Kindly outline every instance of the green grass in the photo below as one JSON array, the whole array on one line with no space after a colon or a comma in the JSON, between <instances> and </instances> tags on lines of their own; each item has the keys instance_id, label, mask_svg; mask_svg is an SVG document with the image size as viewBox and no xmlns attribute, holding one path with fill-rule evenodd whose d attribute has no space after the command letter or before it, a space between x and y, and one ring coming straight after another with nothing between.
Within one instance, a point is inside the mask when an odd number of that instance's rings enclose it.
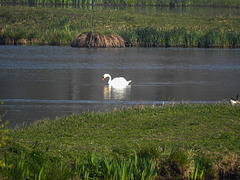
<instances>
[{"instance_id":1,"label":"green grass","mask_svg":"<svg viewBox=\"0 0 240 180\"><path fill-rule=\"evenodd\" d=\"M20 167L14 165L23 163L24 170L30 173L31 177L39 176L41 169L47 177L54 168L59 172L65 173L64 177L83 177L88 175L91 177L102 177L101 173L106 174L106 167L102 163L112 164L112 175L116 173L121 174L124 169L116 170L116 167L123 167L122 163L129 166L134 167L134 157L136 154L140 162L147 160L149 166L150 159L154 159L157 169L156 176L161 177L190 177L194 179L206 176L229 177L239 175L240 135L240 106L233 107L227 104L199 105L180 104L176 105L165 105L158 107L136 107L125 110L118 110L104 114L87 112L82 114L77 114L53 120L40 120L29 126L9 130L7 144L3 150L5 153L5 164L10 168L2 170L2 174L9 176L15 172L23 172ZM88 157L97 158L95 164L91 164ZM37 164L35 171L31 169L33 164ZM154 175L155 169L149 169L145 171L151 171ZM42 170L46 166L48 171ZM88 156L91 153L97 154ZM137 166L138 171L141 167ZM131 170L130 174L134 174Z\"/></svg>"},{"instance_id":2,"label":"green grass","mask_svg":"<svg viewBox=\"0 0 240 180\"><path fill-rule=\"evenodd\" d=\"M93 31L97 33L101 33L105 34L116 33L122 36L126 42L126 46L168 47L228 47L232 48L236 47L240 47L240 15L229 16L224 14L209 16L201 16L190 13L183 13L183 14L149 10L140 12L126 8L125 10L107 9L101 9L91 10L79 8L45 8L33 7L11 6L0 6L0 44L21 44L24 39L27 44L36 45L61 45L70 46L73 39L78 33L82 33L89 32L93 25Z\"/></svg>"},{"instance_id":3,"label":"green grass","mask_svg":"<svg viewBox=\"0 0 240 180\"><path fill-rule=\"evenodd\" d=\"M235 7L239 7L240 5L240 1L238 0L227 0L229 1L223 0L146 0L96 0L1 0L0 2L7 3L19 3L38 4L43 3L50 4L48 3L59 4L73 4L78 5L76 4L87 5L102 5L106 4L110 5L133 6L150 6L148 5L155 6L172 6L170 7L179 6L214 6Z\"/></svg>"},{"instance_id":4,"label":"green grass","mask_svg":"<svg viewBox=\"0 0 240 180\"><path fill-rule=\"evenodd\" d=\"M220 32L216 30L210 30L206 32L196 31L187 31L186 28L175 28L171 30L156 29L146 27L148 28L139 28L135 30L123 31L119 33L125 40L126 46L149 47L197 47L201 48L202 47L206 48L213 47L222 47L220 48L228 47L233 48L240 47L240 33L228 32Z\"/></svg>"}]
</instances>

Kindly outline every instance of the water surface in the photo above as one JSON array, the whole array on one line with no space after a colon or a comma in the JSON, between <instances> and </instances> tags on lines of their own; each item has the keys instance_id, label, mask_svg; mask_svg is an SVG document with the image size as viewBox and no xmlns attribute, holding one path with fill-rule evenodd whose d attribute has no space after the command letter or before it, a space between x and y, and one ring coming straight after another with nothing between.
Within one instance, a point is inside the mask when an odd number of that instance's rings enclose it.
<instances>
[{"instance_id":1,"label":"water surface","mask_svg":"<svg viewBox=\"0 0 240 180\"><path fill-rule=\"evenodd\" d=\"M4 118L10 120L10 126L21 125L23 122L27 124L39 119L47 117L51 118L86 111L105 112L113 109L117 107L121 108L131 106L137 104L159 104L178 101L177 102L186 101L192 103L212 103L222 101L227 98L236 96L240 89L240 49L202 49L166 48L134 48L94 49L63 47L56 47L46 46L42 47L26 46L0 46L0 100L4 102L1 111L8 111ZM107 86L107 79L102 83L101 78L104 73L109 73L112 77L123 76L128 80L132 80L131 85L125 88L117 89Z\"/></svg>"}]
</instances>

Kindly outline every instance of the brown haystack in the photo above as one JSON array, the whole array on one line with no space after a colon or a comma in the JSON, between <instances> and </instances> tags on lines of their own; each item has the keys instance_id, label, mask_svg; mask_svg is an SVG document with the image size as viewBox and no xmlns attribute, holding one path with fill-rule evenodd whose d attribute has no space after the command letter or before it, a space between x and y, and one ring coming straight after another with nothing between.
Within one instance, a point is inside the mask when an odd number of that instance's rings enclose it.
<instances>
[{"instance_id":1,"label":"brown haystack","mask_svg":"<svg viewBox=\"0 0 240 180\"><path fill-rule=\"evenodd\" d=\"M116 35L101 35L97 33L94 33L90 32L86 34L79 34L74 38L72 43L71 46L74 47L89 47L87 48L94 47L100 47L104 48L109 47L125 47L125 43L123 39L120 36Z\"/></svg>"}]
</instances>

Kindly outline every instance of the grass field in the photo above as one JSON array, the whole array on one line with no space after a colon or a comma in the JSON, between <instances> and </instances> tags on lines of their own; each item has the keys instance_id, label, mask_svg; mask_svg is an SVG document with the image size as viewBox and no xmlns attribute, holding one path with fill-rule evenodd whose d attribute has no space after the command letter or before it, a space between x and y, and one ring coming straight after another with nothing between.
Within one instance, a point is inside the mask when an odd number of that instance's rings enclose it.
<instances>
[{"instance_id":1,"label":"grass field","mask_svg":"<svg viewBox=\"0 0 240 180\"><path fill-rule=\"evenodd\" d=\"M129 9L122 10L110 9L97 9L93 10L77 8L50 8L15 6L0 6L0 44L16 44L45 45L59 45L70 46L73 39L78 33L83 33L91 31L102 34L108 34L115 33L123 37L127 46L160 47L222 47L231 48L240 47L240 16L227 16L223 13L215 16L200 16L189 13L185 14L157 11L137 11Z\"/></svg>"},{"instance_id":2,"label":"grass field","mask_svg":"<svg viewBox=\"0 0 240 180\"><path fill-rule=\"evenodd\" d=\"M217 7L215 6L226 7L239 7L240 5L240 0L227 0L229 1L223 0L0 0L0 2L5 3L17 3L38 4L69 4L80 5L78 4L85 5L108 5L129 6L168 6L172 7L179 6L212 6Z\"/></svg>"},{"instance_id":3,"label":"grass field","mask_svg":"<svg viewBox=\"0 0 240 180\"><path fill-rule=\"evenodd\" d=\"M58 118L52 121L48 120L40 120L29 126L9 130L7 143L2 152L2 158L7 166L0 168L1 175L15 178L14 179L42 177L42 179L50 179L55 175L56 179L64 179L76 177L84 179L99 179L103 178L110 179L118 179L130 177L137 179L144 176L144 179L153 179L157 177L174 178L178 177L192 179L200 179L206 177L215 177L219 178L228 177L239 177L240 173L240 145L239 141L240 137L240 106L231 106L227 104L202 105L179 104L175 105L163 105L159 107L135 107L124 110L116 110L105 114L88 112L81 114ZM128 169L130 171L125 173L124 168Z\"/></svg>"}]
</instances>

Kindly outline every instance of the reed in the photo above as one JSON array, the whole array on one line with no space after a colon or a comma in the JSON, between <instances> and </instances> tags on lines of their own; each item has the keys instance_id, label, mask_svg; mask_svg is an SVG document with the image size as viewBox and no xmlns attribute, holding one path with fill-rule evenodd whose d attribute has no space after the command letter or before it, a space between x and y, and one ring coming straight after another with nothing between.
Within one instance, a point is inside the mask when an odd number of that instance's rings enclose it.
<instances>
[{"instance_id":1,"label":"reed","mask_svg":"<svg viewBox=\"0 0 240 180\"><path fill-rule=\"evenodd\" d=\"M225 31L227 32L221 32L217 30L210 30L206 32L192 31L188 31L184 28L175 28L172 30L164 30L152 28L146 27L148 28L138 28L135 30L127 30L119 32L120 36L122 36L126 42L126 46L149 47L202 47L206 48L213 47L228 47L233 48L240 47L240 33L231 32Z\"/></svg>"},{"instance_id":2,"label":"reed","mask_svg":"<svg viewBox=\"0 0 240 180\"><path fill-rule=\"evenodd\" d=\"M0 151L2 147L6 145L6 140L9 138L5 135L7 134L7 130L8 130L6 126L7 124L8 123L4 123L0 124ZM0 155L0 168L4 168L6 165L4 161L1 157ZM1 116L0 118L0 122L2 122L1 120Z\"/></svg>"},{"instance_id":3,"label":"reed","mask_svg":"<svg viewBox=\"0 0 240 180\"><path fill-rule=\"evenodd\" d=\"M63 45L70 46L73 39L77 34L93 31L96 33L107 34L117 33L125 40L126 46L159 47L239 47L239 17L202 17L189 15L179 16L175 14L167 13L162 13L158 11L149 13L141 13L124 10L88 10L82 9L78 11L74 8L65 9L55 8L42 8L26 7L0 6L0 23L0 44L21 44L44 45Z\"/></svg>"},{"instance_id":4,"label":"reed","mask_svg":"<svg viewBox=\"0 0 240 180\"><path fill-rule=\"evenodd\" d=\"M5 160L6 165L0 170L1 176L13 179L66 179L74 178L87 179L113 179L117 180L126 179L145 179L152 180L156 178L172 178L181 177L193 179L203 179L203 177L210 177L212 170L211 163L202 156L199 156L195 159L191 159L187 153L179 149L173 148L169 153L163 152L164 151L158 152L159 156L154 157L145 155L140 153L135 153L129 157L122 157L114 155L107 156L99 155L92 153L88 155L87 160L77 157L74 161L67 164L63 162L60 158L55 158L49 157L43 152L33 150L32 152L28 153L21 151L18 156L5 155ZM188 167L194 166L193 171Z\"/></svg>"},{"instance_id":5,"label":"reed","mask_svg":"<svg viewBox=\"0 0 240 180\"><path fill-rule=\"evenodd\" d=\"M155 162L153 159L139 158L136 154L131 157L127 159L120 159L112 157L105 157L97 156L94 154L90 154L87 162L83 163L78 159L76 159L74 164L74 168L77 173L79 178L84 179L114 179L118 180L125 179L147 179L151 180L155 178L157 171L155 164Z\"/></svg>"},{"instance_id":6,"label":"reed","mask_svg":"<svg viewBox=\"0 0 240 180\"><path fill-rule=\"evenodd\" d=\"M38 4L61 4L90 5L106 5L133 6L169 6L173 7L178 6L214 6L235 7L239 7L240 5L240 1L238 0L227 0L229 1L221 0L146 0L97 0L1 0L0 2L3 3L17 3Z\"/></svg>"},{"instance_id":7,"label":"reed","mask_svg":"<svg viewBox=\"0 0 240 180\"><path fill-rule=\"evenodd\" d=\"M210 175L210 177L213 170L212 164L211 164L210 160L203 155L202 156L198 155L194 160L192 166L193 164L193 168L192 170L189 174L189 178L192 180L204 179Z\"/></svg>"},{"instance_id":8,"label":"reed","mask_svg":"<svg viewBox=\"0 0 240 180\"><path fill-rule=\"evenodd\" d=\"M6 165L0 170L2 177L6 177L10 179L17 179L21 180L26 179L36 179L40 180L47 179L68 179L72 177L73 176L73 172L71 172L69 165L63 163L60 158L56 158L45 156L47 155L43 152L34 150L30 153L22 150L19 154L15 155L10 154L5 152L4 161Z\"/></svg>"},{"instance_id":9,"label":"reed","mask_svg":"<svg viewBox=\"0 0 240 180\"><path fill-rule=\"evenodd\" d=\"M17 179L65 179L114 179L118 180L125 179L145 179L152 180L156 178L164 179L181 178L194 180L217 177L225 178L230 176L235 179L240 176L238 166L239 157L236 156L231 160L227 162L231 165L226 167L226 161L222 161L219 169L214 172L213 163L203 154L195 156L192 151L184 151L178 148L170 148L166 151L166 146L160 150L157 151L158 156L144 156L147 154L140 152L134 153L128 157L124 157L119 154L114 154L106 156L104 155L98 155L94 153L89 154L86 159L82 157L78 157L68 163L64 162L61 158L51 157L47 156L46 153L35 150L27 153L22 150L17 156L6 152L4 158L5 166L0 168L0 173L4 178ZM223 165L225 169L222 169Z\"/></svg>"},{"instance_id":10,"label":"reed","mask_svg":"<svg viewBox=\"0 0 240 180\"><path fill-rule=\"evenodd\" d=\"M2 158L1 157L1 153L2 149L6 144L6 142L8 138L7 134L8 132L8 126L7 128L8 121L4 122L2 122L2 118L5 116L6 112L3 111L3 113L1 108L3 103L4 102L0 102L0 168L4 168L6 165Z\"/></svg>"}]
</instances>

